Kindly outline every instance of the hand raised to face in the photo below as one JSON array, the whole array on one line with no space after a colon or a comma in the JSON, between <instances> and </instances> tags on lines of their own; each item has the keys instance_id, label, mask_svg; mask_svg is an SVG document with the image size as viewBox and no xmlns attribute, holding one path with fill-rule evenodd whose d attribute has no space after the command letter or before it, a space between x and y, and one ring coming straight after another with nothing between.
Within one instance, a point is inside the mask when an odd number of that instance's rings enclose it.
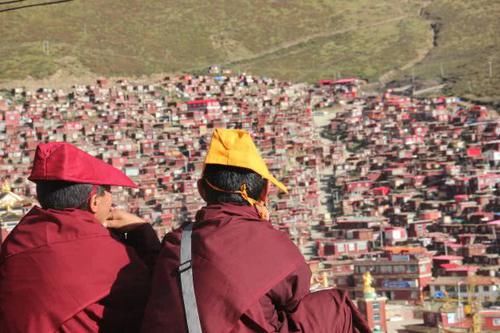
<instances>
[{"instance_id":1,"label":"hand raised to face","mask_svg":"<svg viewBox=\"0 0 500 333\"><path fill-rule=\"evenodd\" d=\"M110 214L107 220L102 224L106 227L112 229L116 229L124 232L129 231L148 222L138 216L121 209L113 209Z\"/></svg>"}]
</instances>

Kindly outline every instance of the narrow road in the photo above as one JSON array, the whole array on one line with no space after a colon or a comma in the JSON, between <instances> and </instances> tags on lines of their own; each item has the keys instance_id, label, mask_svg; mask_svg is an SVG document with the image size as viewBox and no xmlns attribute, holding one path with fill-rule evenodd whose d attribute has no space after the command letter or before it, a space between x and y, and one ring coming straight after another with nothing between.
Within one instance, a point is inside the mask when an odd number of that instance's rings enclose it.
<instances>
[{"instance_id":1,"label":"narrow road","mask_svg":"<svg viewBox=\"0 0 500 333\"><path fill-rule=\"evenodd\" d=\"M417 56L413 59L398 68L389 71L383 74L379 78L379 82L384 85L390 81L398 72L407 70L413 67L425 59L428 55L434 48L435 32L431 27L429 27L431 31L431 37L427 40L427 44L424 48L417 50ZM423 12L426 6L430 4L430 1L420 8L419 12L421 17L424 15L420 14Z\"/></svg>"},{"instance_id":2,"label":"narrow road","mask_svg":"<svg viewBox=\"0 0 500 333\"><path fill-rule=\"evenodd\" d=\"M328 215L331 215L333 208L332 194L330 188L330 184L333 174L333 167L330 166L319 170L318 179L319 186L320 190L320 204L321 202L320 212ZM321 136L320 134L329 123L331 119L333 119L335 115L334 111L329 112L327 111L319 111L314 114L313 119L316 134L324 146L330 146L332 143L332 141Z\"/></svg>"},{"instance_id":3,"label":"narrow road","mask_svg":"<svg viewBox=\"0 0 500 333\"><path fill-rule=\"evenodd\" d=\"M384 20L369 24L363 25L357 25L349 28L337 30L330 32L323 32L307 36L291 41L284 43L247 57L243 57L234 59L225 63L222 63L221 66L228 66L244 62L250 62L259 58L274 54L289 48L295 47L304 44L311 42L313 40L321 38L330 37L337 35L362 29L370 28L405 19L409 15L405 14L400 16Z\"/></svg>"}]
</instances>

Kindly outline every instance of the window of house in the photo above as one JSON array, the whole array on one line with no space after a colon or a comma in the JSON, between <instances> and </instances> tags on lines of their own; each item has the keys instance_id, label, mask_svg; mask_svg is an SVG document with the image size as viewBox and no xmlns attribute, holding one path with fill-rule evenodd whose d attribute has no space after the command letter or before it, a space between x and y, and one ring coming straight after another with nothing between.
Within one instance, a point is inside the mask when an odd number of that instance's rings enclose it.
<instances>
[{"instance_id":1,"label":"window of house","mask_svg":"<svg viewBox=\"0 0 500 333\"><path fill-rule=\"evenodd\" d=\"M380 272L383 273L392 273L392 266L382 265L384 266L380 266Z\"/></svg>"},{"instance_id":2,"label":"window of house","mask_svg":"<svg viewBox=\"0 0 500 333\"><path fill-rule=\"evenodd\" d=\"M441 291L441 287L439 286L434 286L434 290L437 291Z\"/></svg>"},{"instance_id":3,"label":"window of house","mask_svg":"<svg viewBox=\"0 0 500 333\"><path fill-rule=\"evenodd\" d=\"M405 266L401 265L395 265L393 268L393 272L396 273L401 273L405 272Z\"/></svg>"},{"instance_id":4,"label":"window of house","mask_svg":"<svg viewBox=\"0 0 500 333\"><path fill-rule=\"evenodd\" d=\"M361 243L358 243L358 250L366 250L367 248L367 247L366 243L363 242L359 242Z\"/></svg>"},{"instance_id":5,"label":"window of house","mask_svg":"<svg viewBox=\"0 0 500 333\"><path fill-rule=\"evenodd\" d=\"M408 272L415 273L418 271L418 266L416 265L409 265L408 268Z\"/></svg>"},{"instance_id":6,"label":"window of house","mask_svg":"<svg viewBox=\"0 0 500 333\"><path fill-rule=\"evenodd\" d=\"M488 292L489 290L489 286L483 286L483 290L484 292Z\"/></svg>"},{"instance_id":7,"label":"window of house","mask_svg":"<svg viewBox=\"0 0 500 333\"><path fill-rule=\"evenodd\" d=\"M355 244L353 243L349 243L348 246L348 250L350 251L354 251L355 249Z\"/></svg>"}]
</instances>

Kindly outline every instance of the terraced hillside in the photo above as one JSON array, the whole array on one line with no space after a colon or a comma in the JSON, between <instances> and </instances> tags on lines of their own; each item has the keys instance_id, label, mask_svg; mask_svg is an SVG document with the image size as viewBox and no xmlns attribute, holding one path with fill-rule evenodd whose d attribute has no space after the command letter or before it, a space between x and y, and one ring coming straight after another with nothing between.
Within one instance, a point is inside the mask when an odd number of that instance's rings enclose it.
<instances>
[{"instance_id":1,"label":"terraced hillside","mask_svg":"<svg viewBox=\"0 0 500 333\"><path fill-rule=\"evenodd\" d=\"M1 0L0 5L0 79L5 83L13 79L44 78L59 72L63 75L82 76L86 75L135 76L165 73L201 71L213 64L220 64L235 70L297 81L314 81L321 78L339 76L359 76L373 81L388 73L391 80L403 78L446 80L450 85L450 92L493 95L482 82L484 74L474 66L498 49L498 13L500 2L493 0L376 0L343 1L339 0L221 0L206 1L194 0L177 1L101 0ZM498 71L493 71L490 87L500 86L500 59L497 59ZM459 54L449 51L456 50L458 44L462 49ZM469 13L475 13L469 20Z\"/></svg>"}]
</instances>

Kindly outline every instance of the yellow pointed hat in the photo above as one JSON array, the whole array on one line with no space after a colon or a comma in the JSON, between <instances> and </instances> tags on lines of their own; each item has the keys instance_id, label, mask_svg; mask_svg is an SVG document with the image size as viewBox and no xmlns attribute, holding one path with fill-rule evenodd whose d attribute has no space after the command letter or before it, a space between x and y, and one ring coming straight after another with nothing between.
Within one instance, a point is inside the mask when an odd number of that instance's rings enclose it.
<instances>
[{"instance_id":1,"label":"yellow pointed hat","mask_svg":"<svg viewBox=\"0 0 500 333\"><path fill-rule=\"evenodd\" d=\"M255 172L271 182L284 192L288 193L287 187L276 179L269 171L266 165L252 139L249 133L243 130L217 128L214 130L211 141L204 164L217 164L244 168L249 169Z\"/></svg>"}]
</instances>

